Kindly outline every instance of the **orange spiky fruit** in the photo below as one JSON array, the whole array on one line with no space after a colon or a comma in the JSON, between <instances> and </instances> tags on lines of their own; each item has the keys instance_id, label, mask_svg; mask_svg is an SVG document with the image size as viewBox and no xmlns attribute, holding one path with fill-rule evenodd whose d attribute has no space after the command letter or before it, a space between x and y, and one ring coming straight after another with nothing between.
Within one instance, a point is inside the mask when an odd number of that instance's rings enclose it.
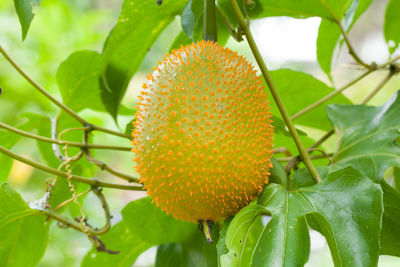
<instances>
[{"instance_id":1,"label":"orange spiky fruit","mask_svg":"<svg viewBox=\"0 0 400 267\"><path fill-rule=\"evenodd\" d=\"M271 123L267 97L262 81L250 63L236 53L209 41L202 41L173 51L165 57L148 77L148 81L143 85L134 126L133 138L134 151L136 155L137 169L148 193L160 208L178 219L194 222L201 220L219 221L239 211L257 196L268 181L269 169L271 165L273 128Z\"/></svg>"}]
</instances>

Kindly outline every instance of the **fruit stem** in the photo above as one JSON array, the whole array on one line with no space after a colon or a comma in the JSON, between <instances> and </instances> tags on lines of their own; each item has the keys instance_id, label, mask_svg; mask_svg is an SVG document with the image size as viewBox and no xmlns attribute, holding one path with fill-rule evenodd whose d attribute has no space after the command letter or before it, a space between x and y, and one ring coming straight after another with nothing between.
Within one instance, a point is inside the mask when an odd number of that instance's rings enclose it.
<instances>
[{"instance_id":1,"label":"fruit stem","mask_svg":"<svg viewBox=\"0 0 400 267\"><path fill-rule=\"evenodd\" d=\"M204 0L204 9L203 38L205 40L209 40L215 42L217 42L217 30L216 17L216 13L215 0Z\"/></svg>"},{"instance_id":2,"label":"fruit stem","mask_svg":"<svg viewBox=\"0 0 400 267\"><path fill-rule=\"evenodd\" d=\"M235 15L238 20L239 24L243 30L249 45L258 64L265 80L284 120L293 139L296 145L303 163L305 164L311 175L316 182L320 182L321 179L306 150L294 125L292 121L272 80L270 74L262 57L260 53L253 37L242 13L236 1L237 0L230 0Z\"/></svg>"},{"instance_id":3,"label":"fruit stem","mask_svg":"<svg viewBox=\"0 0 400 267\"><path fill-rule=\"evenodd\" d=\"M207 242L211 244L213 242L212 237L212 229L213 221L209 220L199 220L199 225L200 229L204 234L207 240Z\"/></svg>"}]
</instances>

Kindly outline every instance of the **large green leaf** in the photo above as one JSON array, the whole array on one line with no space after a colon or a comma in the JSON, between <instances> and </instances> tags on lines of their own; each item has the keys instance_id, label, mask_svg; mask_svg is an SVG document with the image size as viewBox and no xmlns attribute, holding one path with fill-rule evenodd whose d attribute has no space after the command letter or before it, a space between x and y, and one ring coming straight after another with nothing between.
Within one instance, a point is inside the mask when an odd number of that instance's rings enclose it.
<instances>
[{"instance_id":1,"label":"large green leaf","mask_svg":"<svg viewBox=\"0 0 400 267\"><path fill-rule=\"evenodd\" d=\"M17 192L12 189L7 183L2 183L0 187L0 266L36 266L43 255L47 244L47 238L48 228L45 224L45 218L41 216L32 216L39 212L30 208Z\"/></svg>"},{"instance_id":2,"label":"large green leaf","mask_svg":"<svg viewBox=\"0 0 400 267\"><path fill-rule=\"evenodd\" d=\"M385 16L384 31L384 35L387 42L394 42L393 45L389 47L389 52L392 53L395 51L400 44L400 30L399 32L400 24L400 17L399 13L400 7L400 1L396 0L390 0L387 6Z\"/></svg>"},{"instance_id":3,"label":"large green leaf","mask_svg":"<svg viewBox=\"0 0 400 267\"><path fill-rule=\"evenodd\" d=\"M332 60L333 56L334 50L341 34L339 28L337 24L333 22L325 20L322 20L318 30L317 45L317 59L320 66L325 73L329 75L330 78Z\"/></svg>"},{"instance_id":4,"label":"large green leaf","mask_svg":"<svg viewBox=\"0 0 400 267\"><path fill-rule=\"evenodd\" d=\"M91 266L106 266L111 263L116 266L131 266L135 261L138 255L150 247L162 244L171 243L184 243L192 241L193 234L198 232L197 225L177 220L161 211L158 207L151 203L151 199L147 197L131 202L123 209L122 214L123 218L121 222L111 228L111 231L101 238L108 249L120 251L117 256L104 253L105 252L98 252L94 249L88 252L82 263L82 267Z\"/></svg>"},{"instance_id":5,"label":"large green leaf","mask_svg":"<svg viewBox=\"0 0 400 267\"><path fill-rule=\"evenodd\" d=\"M389 185L383 180L381 183L383 191L384 207L383 221L382 225L381 240L381 248L380 253L387 255L400 256L400 198L400 192L396 190Z\"/></svg>"},{"instance_id":6,"label":"large green leaf","mask_svg":"<svg viewBox=\"0 0 400 267\"><path fill-rule=\"evenodd\" d=\"M102 69L100 81L101 94L102 100L108 112L115 118L118 113L121 100L125 93L130 80L132 76L138 69L143 59L159 35L165 28L172 21L176 15L180 14L184 8L187 1L185 0L166 1L160 6L153 0L144 0L140 1L134 0L125 0L123 4L121 13L117 23L109 35L105 44L102 59Z\"/></svg>"},{"instance_id":7,"label":"large green leaf","mask_svg":"<svg viewBox=\"0 0 400 267\"><path fill-rule=\"evenodd\" d=\"M283 0L279 1L271 0L257 0L253 1L246 1L246 11L242 10L244 12L248 14L250 18L257 18L275 16L287 16L296 18L319 17L333 21L337 18L342 19L346 11L352 2L354 0L304 0L300 1L296 0ZM218 0L218 4L228 15L231 21L235 21L233 13L230 4L230 0ZM237 0L239 7L243 8L243 0Z\"/></svg>"},{"instance_id":8,"label":"large green leaf","mask_svg":"<svg viewBox=\"0 0 400 267\"><path fill-rule=\"evenodd\" d=\"M190 238L194 231L198 231L196 224L174 219L173 217L160 210L155 204L151 203L151 199L147 197L131 202L123 209L122 214L125 222L133 229L142 229L137 231L137 234L150 243L155 245L159 244L185 241Z\"/></svg>"},{"instance_id":9,"label":"large green leaf","mask_svg":"<svg viewBox=\"0 0 400 267\"><path fill-rule=\"evenodd\" d=\"M182 46L185 46L192 43L192 39L188 37L184 31L182 30L176 37L174 41L169 49L169 51L176 49L178 49Z\"/></svg>"},{"instance_id":10,"label":"large green leaf","mask_svg":"<svg viewBox=\"0 0 400 267\"><path fill-rule=\"evenodd\" d=\"M187 242L181 243L171 243L160 245L157 250L157 254L156 258L155 267L218 267L217 258L217 253L215 244L208 244L204 236L200 231L196 231L191 238Z\"/></svg>"},{"instance_id":11,"label":"large green leaf","mask_svg":"<svg viewBox=\"0 0 400 267\"><path fill-rule=\"evenodd\" d=\"M17 14L21 25L22 33L22 39L25 40L28 31L32 21L34 17L33 8L34 5L38 5L40 4L40 0L14 0L14 3Z\"/></svg>"},{"instance_id":12,"label":"large green leaf","mask_svg":"<svg viewBox=\"0 0 400 267\"><path fill-rule=\"evenodd\" d=\"M319 28L317 42L317 58L320 65L322 69L326 74L330 75L332 59L335 47L338 42L341 35L340 29L336 23L326 20L322 20ZM353 0L352 4L347 10L341 22L345 30L349 32L352 27L361 14L362 15L372 2L372 0Z\"/></svg>"},{"instance_id":13,"label":"large green leaf","mask_svg":"<svg viewBox=\"0 0 400 267\"><path fill-rule=\"evenodd\" d=\"M203 0L189 0L181 15L181 23L183 31L185 32L187 36L193 39L193 35L197 28L202 25L202 21L201 21L203 13Z\"/></svg>"},{"instance_id":14,"label":"large green leaf","mask_svg":"<svg viewBox=\"0 0 400 267\"><path fill-rule=\"evenodd\" d=\"M10 148L14 146L20 138L21 137L17 135L7 131L3 129L0 129L0 145L7 148ZM4 154L0 154L0 161L1 165L0 170L0 182L5 181L7 180L9 172L10 172L12 165L13 159L8 156Z\"/></svg>"},{"instance_id":15,"label":"large green leaf","mask_svg":"<svg viewBox=\"0 0 400 267\"><path fill-rule=\"evenodd\" d=\"M307 262L309 254L309 237L306 218L311 221L310 225L323 233L327 240L336 266L376 266L379 252L379 236L382 219L382 192L379 186L350 167L329 174L321 183L308 187L287 191L283 185L270 184L261 195L257 204L250 205L239 212L230 224L226 234L226 245L229 250L229 254L221 255L222 266L302 266ZM260 231L256 224L256 219L261 216L271 216L269 222ZM254 241L254 235L258 238Z\"/></svg>"},{"instance_id":16,"label":"large green leaf","mask_svg":"<svg viewBox=\"0 0 400 267\"><path fill-rule=\"evenodd\" d=\"M12 132L8 131L4 129L0 128L0 145L4 147L9 149L16 145L17 143L21 138L21 136ZM12 158L4 154L1 154L0 157L1 168L0 169L0 182L5 181L6 181L8 177L7 177L10 171L12 166L13 160ZM28 120L14 127L26 131L30 131L36 127Z\"/></svg>"},{"instance_id":17,"label":"large green leaf","mask_svg":"<svg viewBox=\"0 0 400 267\"><path fill-rule=\"evenodd\" d=\"M307 74L286 69L279 69L281 70L271 71L272 80L273 80L284 102L288 112L292 115L335 90L324 83L318 80L312 76ZM294 122L298 124L323 129L328 129L331 127L327 119L327 117L324 111L324 106L325 106L331 103L350 103L350 101L342 95L340 94L323 104L300 117L297 118ZM271 110L274 115L280 114L275 104L271 102Z\"/></svg>"},{"instance_id":18,"label":"large green leaf","mask_svg":"<svg viewBox=\"0 0 400 267\"><path fill-rule=\"evenodd\" d=\"M63 100L64 104L77 111L87 108L98 110L105 110L101 100L99 82L101 55L95 51L85 50L81 51L77 51L73 53L64 61L60 65L57 71L57 81Z\"/></svg>"},{"instance_id":19,"label":"large green leaf","mask_svg":"<svg viewBox=\"0 0 400 267\"><path fill-rule=\"evenodd\" d=\"M399 118L400 110L400 96L398 91L393 97L382 106L376 107L361 105L332 105L327 108L328 116L334 126L339 130L340 140L340 145L333 158L334 168L349 165L358 170L366 176L378 182L382 180L384 171L389 167L396 166L400 167L400 145L399 141L400 135L400 122Z\"/></svg>"},{"instance_id":20,"label":"large green leaf","mask_svg":"<svg viewBox=\"0 0 400 267\"><path fill-rule=\"evenodd\" d=\"M100 238L105 244L107 249L120 252L117 254L110 254L102 252L97 252L94 248L86 254L82 261L81 265L82 267L113 266L119 267L130 266L134 263L139 255L152 246L151 244L143 240L137 236L136 231L133 231L122 221L112 227L110 231Z\"/></svg>"}]
</instances>

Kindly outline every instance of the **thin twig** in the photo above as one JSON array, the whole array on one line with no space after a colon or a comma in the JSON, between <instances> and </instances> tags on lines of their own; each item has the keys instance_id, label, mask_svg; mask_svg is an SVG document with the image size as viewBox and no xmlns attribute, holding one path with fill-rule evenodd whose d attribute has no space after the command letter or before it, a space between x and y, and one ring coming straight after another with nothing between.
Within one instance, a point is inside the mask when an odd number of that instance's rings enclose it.
<instances>
[{"instance_id":1,"label":"thin twig","mask_svg":"<svg viewBox=\"0 0 400 267\"><path fill-rule=\"evenodd\" d=\"M71 199L68 199L60 204L55 208L54 207L54 211L56 211L62 207L75 200L74 198L69 198ZM76 194L76 198L81 198L79 197L83 196L91 191L91 188L90 188L86 190L77 195Z\"/></svg>"},{"instance_id":2,"label":"thin twig","mask_svg":"<svg viewBox=\"0 0 400 267\"><path fill-rule=\"evenodd\" d=\"M363 74L347 84L341 88L325 96L319 100L308 106L291 116L291 119L294 120L315 108L319 106L330 99L339 94L359 81L374 71L375 70L371 69L363 73Z\"/></svg>"},{"instance_id":3,"label":"thin twig","mask_svg":"<svg viewBox=\"0 0 400 267\"><path fill-rule=\"evenodd\" d=\"M95 149L116 150L119 151L130 151L133 149L129 147L115 146L104 145L94 144L88 144L86 145L82 143L66 141L58 141L58 140L42 136L27 132L13 127L4 123L0 122L0 128L2 128L15 133L23 136L41 141L60 145L64 145L66 144L69 146L84 148Z\"/></svg>"},{"instance_id":4,"label":"thin twig","mask_svg":"<svg viewBox=\"0 0 400 267\"><path fill-rule=\"evenodd\" d=\"M374 90L369 93L361 102L361 104L366 104L375 94L379 92L379 90L383 88L385 84L389 81L396 72L391 69L391 70L380 83L376 86ZM334 129L333 129L328 132L311 146L310 149L316 148L324 142L331 136L335 133Z\"/></svg>"},{"instance_id":5,"label":"thin twig","mask_svg":"<svg viewBox=\"0 0 400 267\"><path fill-rule=\"evenodd\" d=\"M41 93L57 106L66 112L74 118L84 126L90 125L93 129L99 131L124 138L131 139L131 136L115 131L101 127L96 125L92 125L80 116L74 111L70 108L55 98L50 94L41 86L35 81L15 62L3 48L4 47L0 46L0 52L15 69L33 86Z\"/></svg>"},{"instance_id":6,"label":"thin twig","mask_svg":"<svg viewBox=\"0 0 400 267\"><path fill-rule=\"evenodd\" d=\"M348 48L350 54L354 59L356 62L368 69L374 69L376 68L376 64L372 64L370 65L364 62L358 55L352 45L348 37L347 33L339 19L336 18L336 16L335 16L337 25L338 25L341 32L343 36L345 42Z\"/></svg>"},{"instance_id":7,"label":"thin twig","mask_svg":"<svg viewBox=\"0 0 400 267\"><path fill-rule=\"evenodd\" d=\"M284 120L293 139L297 147L302 160L306 166L314 180L318 182L322 181L306 150L301 140L293 123L290 118L288 113L276 88L270 76L270 74L262 57L255 42L251 32L236 1L237 0L230 0L230 2L236 17L245 35L249 45L258 64L265 80Z\"/></svg>"},{"instance_id":8,"label":"thin twig","mask_svg":"<svg viewBox=\"0 0 400 267\"><path fill-rule=\"evenodd\" d=\"M285 147L276 147L278 148L274 148L273 151L274 154L282 153L286 155L287 156L292 156L292 155L289 149Z\"/></svg>"},{"instance_id":9,"label":"thin twig","mask_svg":"<svg viewBox=\"0 0 400 267\"><path fill-rule=\"evenodd\" d=\"M53 152L55 155L60 161L65 162L66 160L63 155L59 146L57 143L52 143L52 148ZM57 119L53 118L54 119L50 119L51 123L51 135L52 139L57 139Z\"/></svg>"},{"instance_id":10,"label":"thin twig","mask_svg":"<svg viewBox=\"0 0 400 267\"><path fill-rule=\"evenodd\" d=\"M133 182L137 183L139 182L138 178L137 178L121 172L109 166L105 163L92 157L90 154L86 153L86 157L88 161L89 162L97 166L102 170L106 171L110 173L131 183Z\"/></svg>"},{"instance_id":11,"label":"thin twig","mask_svg":"<svg viewBox=\"0 0 400 267\"><path fill-rule=\"evenodd\" d=\"M400 60L400 55L398 56L393 58L389 60L381 65L378 66L378 68L382 69L388 65L390 65L394 63L396 63L396 61Z\"/></svg>"},{"instance_id":12,"label":"thin twig","mask_svg":"<svg viewBox=\"0 0 400 267\"><path fill-rule=\"evenodd\" d=\"M330 154L322 155L314 155L310 156L310 159L319 159L326 158L326 155L330 156L329 157L333 155L332 153L328 153ZM281 158L277 158L275 159L279 161L280 162L287 162L295 158L296 157L279 157Z\"/></svg>"},{"instance_id":13,"label":"thin twig","mask_svg":"<svg viewBox=\"0 0 400 267\"><path fill-rule=\"evenodd\" d=\"M376 88L367 95L361 102L361 104L365 104L375 96L384 86L392 77L395 73L396 72L391 70L384 78L376 87Z\"/></svg>"},{"instance_id":14,"label":"thin twig","mask_svg":"<svg viewBox=\"0 0 400 267\"><path fill-rule=\"evenodd\" d=\"M328 132L312 145L309 149L313 149L316 148L327 140L330 136L334 134L335 131L333 129Z\"/></svg>"},{"instance_id":15,"label":"thin twig","mask_svg":"<svg viewBox=\"0 0 400 267\"><path fill-rule=\"evenodd\" d=\"M68 174L59 170L52 168L30 160L19 155L7 149L0 145L0 152L9 156L17 160L43 171L57 175L57 176L68 177ZM118 184L103 182L99 181L95 179L91 179L75 175L71 175L71 179L80 182L88 184L97 187L103 187L120 189L127 190L135 190L144 191L143 186L129 185Z\"/></svg>"},{"instance_id":16,"label":"thin twig","mask_svg":"<svg viewBox=\"0 0 400 267\"><path fill-rule=\"evenodd\" d=\"M242 38L243 33L239 27L236 31L235 29L226 16L222 10L217 6L216 5L216 10L218 15L221 17L224 22L224 23L229 31L231 36L238 42L244 41L243 40L243 36Z\"/></svg>"},{"instance_id":17,"label":"thin twig","mask_svg":"<svg viewBox=\"0 0 400 267\"><path fill-rule=\"evenodd\" d=\"M111 216L108 205L104 197L101 192L101 188L94 187L93 191L99 199L102 205L105 214L106 224L101 228L94 228L88 225L82 225L79 223L71 220L65 217L50 210L38 210L38 214L45 215L50 217L65 225L66 227L70 227L75 229L83 233L92 235L96 236L105 234L109 230L111 226Z\"/></svg>"},{"instance_id":18,"label":"thin twig","mask_svg":"<svg viewBox=\"0 0 400 267\"><path fill-rule=\"evenodd\" d=\"M97 166L102 170L104 170L112 174L129 182L132 182L139 183L139 179L130 175L121 172L111 167L105 163L92 157L91 154L90 149L84 149L84 151L86 155L87 160L91 163L96 165ZM83 141L84 145L88 143L89 135L90 131L86 130L84 133Z\"/></svg>"}]
</instances>

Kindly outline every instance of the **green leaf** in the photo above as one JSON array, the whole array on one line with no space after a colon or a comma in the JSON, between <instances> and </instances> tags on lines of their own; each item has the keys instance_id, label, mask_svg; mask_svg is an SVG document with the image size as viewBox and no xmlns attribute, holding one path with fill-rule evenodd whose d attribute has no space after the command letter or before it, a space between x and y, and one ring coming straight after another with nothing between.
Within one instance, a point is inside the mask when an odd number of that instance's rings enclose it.
<instances>
[{"instance_id":1,"label":"green leaf","mask_svg":"<svg viewBox=\"0 0 400 267\"><path fill-rule=\"evenodd\" d=\"M349 165L358 170L366 176L377 182L382 180L384 171L389 167L395 166L400 167L400 145L398 141L400 134L400 122L398 114L400 114L400 96L398 91L393 97L382 106L376 107L361 105L332 105L327 108L328 116L332 123L339 131L341 141L338 149L333 158L334 165L333 168L338 168Z\"/></svg>"},{"instance_id":2,"label":"green leaf","mask_svg":"<svg viewBox=\"0 0 400 267\"><path fill-rule=\"evenodd\" d=\"M282 99L288 112L292 115L325 96L335 90L324 83L318 80L312 76L307 74L286 69L279 69L281 70L271 71L271 77L280 93ZM339 94L321 105L300 117L294 120L295 123L316 128L329 130L330 125L323 107L331 103L350 103L350 101L341 94ZM277 115L279 112L275 104L271 102L271 110L273 114Z\"/></svg>"},{"instance_id":3,"label":"green leaf","mask_svg":"<svg viewBox=\"0 0 400 267\"><path fill-rule=\"evenodd\" d=\"M2 129L0 129L0 144L5 147L9 149L13 147L17 142L20 138L21 137L17 135ZM6 155L1 153L0 156L1 167L0 170L0 182L8 180L7 179L12 166L13 160L12 158Z\"/></svg>"},{"instance_id":4,"label":"green leaf","mask_svg":"<svg viewBox=\"0 0 400 267\"><path fill-rule=\"evenodd\" d=\"M151 247L153 246L136 235L136 231L132 231L124 221L122 221L112 227L111 230L101 237L102 242L105 244L107 249L114 251L118 251L119 253L115 255L111 255L103 252L98 252L93 248L86 254L81 263L81 267L90 267L107 266L130 267L136 260L139 255Z\"/></svg>"},{"instance_id":5,"label":"green leaf","mask_svg":"<svg viewBox=\"0 0 400 267\"><path fill-rule=\"evenodd\" d=\"M308 260L310 247L308 229L306 219L312 221L311 226L316 225L318 230L324 234L328 242L336 266L376 266L378 261L379 237L383 209L382 204L382 192L379 186L353 169L349 167L329 174L321 183L309 187L288 191L282 185L272 184L266 187L259 199L257 204L252 204L240 211L230 224L226 236L226 243L229 253L221 256L222 266L303 266ZM256 219L267 215L271 216L269 221L260 231L256 225ZM254 236L258 237L253 240Z\"/></svg>"},{"instance_id":6,"label":"green leaf","mask_svg":"<svg viewBox=\"0 0 400 267\"><path fill-rule=\"evenodd\" d=\"M3 154L1 154L0 157L1 166L0 171L0 182L7 181L8 176L10 172L13 162L12 158L9 157Z\"/></svg>"},{"instance_id":7,"label":"green leaf","mask_svg":"<svg viewBox=\"0 0 400 267\"><path fill-rule=\"evenodd\" d=\"M204 236L200 231L196 231L190 239L189 241L182 243L172 243L160 245L157 250L155 267L218 267L217 259L217 255L216 248L215 244L208 244Z\"/></svg>"},{"instance_id":8,"label":"green leaf","mask_svg":"<svg viewBox=\"0 0 400 267\"><path fill-rule=\"evenodd\" d=\"M204 10L204 6L203 4L204 0L189 0L185 8L182 13L181 17L181 21L182 27L187 36L194 42L199 41L203 39L203 32L204 16L203 18ZM230 36L230 34L222 18L216 13L217 34L217 38L220 45L224 45L227 41Z\"/></svg>"},{"instance_id":9,"label":"green leaf","mask_svg":"<svg viewBox=\"0 0 400 267\"><path fill-rule=\"evenodd\" d=\"M123 218L121 222L111 228L112 230L101 238L108 249L120 251L118 255L112 255L101 252L97 252L94 248L86 255L82 263L82 267L93 266L109 266L110 264L118 266L132 266L138 256L150 247L167 243L181 243L190 242L194 233L198 232L197 225L190 223L176 220L171 216L163 212L151 202L151 198L147 197L129 203L122 211Z\"/></svg>"},{"instance_id":10,"label":"green leaf","mask_svg":"<svg viewBox=\"0 0 400 267\"><path fill-rule=\"evenodd\" d=\"M318 30L317 45L317 59L320 66L324 72L330 76L331 68L333 53L340 36L341 36L340 30L337 24L333 22L325 20L322 20Z\"/></svg>"},{"instance_id":11,"label":"green leaf","mask_svg":"<svg viewBox=\"0 0 400 267\"><path fill-rule=\"evenodd\" d=\"M188 37L184 31L182 30L177 36L174 41L170 48L169 49L170 52L175 49L178 49L182 46L180 45L184 46L188 45L192 43L192 39Z\"/></svg>"},{"instance_id":12,"label":"green leaf","mask_svg":"<svg viewBox=\"0 0 400 267\"><path fill-rule=\"evenodd\" d=\"M394 167L393 172L393 178L394 188L399 191L400 191L400 168Z\"/></svg>"},{"instance_id":13,"label":"green leaf","mask_svg":"<svg viewBox=\"0 0 400 267\"><path fill-rule=\"evenodd\" d=\"M60 64L56 75L59 88L65 104L77 112L86 108L90 108L96 110L105 110L101 100L99 82L101 55L95 51L85 50L81 51L77 51L73 53L64 61Z\"/></svg>"},{"instance_id":14,"label":"green leaf","mask_svg":"<svg viewBox=\"0 0 400 267\"><path fill-rule=\"evenodd\" d=\"M380 253L385 255L400 256L400 198L400 192L396 190L389 185L382 179L381 185L383 190L384 208L382 227L381 236L381 248Z\"/></svg>"},{"instance_id":15,"label":"green leaf","mask_svg":"<svg viewBox=\"0 0 400 267\"><path fill-rule=\"evenodd\" d=\"M136 119L133 119L133 120L129 122L126 126L125 130L125 134L130 135L132 135L132 132L134 128L133 123L134 123Z\"/></svg>"},{"instance_id":16,"label":"green leaf","mask_svg":"<svg viewBox=\"0 0 400 267\"><path fill-rule=\"evenodd\" d=\"M21 116L27 118L27 122L25 124L24 128L28 130L36 130L38 135L43 136L48 138L52 138L51 133L51 127L52 127L50 118L42 115L31 113L25 113ZM36 141L41 155L48 165L54 168L58 168L61 162L55 155L53 151L52 145L53 144L41 141Z\"/></svg>"},{"instance_id":17,"label":"green leaf","mask_svg":"<svg viewBox=\"0 0 400 267\"><path fill-rule=\"evenodd\" d=\"M284 0L280 1L264 0L259 0L262 6L263 11L259 16L288 16L298 18L304 18L317 16L329 20L334 21L336 17L340 19L344 16L345 12L350 5L352 0L305 0L301 1L295 0Z\"/></svg>"},{"instance_id":18,"label":"green leaf","mask_svg":"<svg viewBox=\"0 0 400 267\"><path fill-rule=\"evenodd\" d=\"M158 246L157 251L155 263L155 267L186 267L185 262L185 257L186 257L184 249L182 245L178 243L168 243L170 244L166 244Z\"/></svg>"},{"instance_id":19,"label":"green leaf","mask_svg":"<svg viewBox=\"0 0 400 267\"><path fill-rule=\"evenodd\" d=\"M237 0L236 1L243 14L248 14L246 15L250 18L256 18L263 17L265 16L261 15L263 8L260 0L247 1ZM218 6L222 12L233 26L235 27L239 26L234 12L231 6L230 0L217 0ZM219 16L217 12L217 17Z\"/></svg>"},{"instance_id":20,"label":"green leaf","mask_svg":"<svg viewBox=\"0 0 400 267\"><path fill-rule=\"evenodd\" d=\"M0 128L0 144L4 147L10 149L21 139L21 136L17 134L11 132ZM13 160L12 158L6 155L1 153L0 156L1 167L0 170L0 182L8 180L7 179L12 166ZM29 131L33 129L34 129L34 127L30 121L28 121L16 126L15 127L25 131Z\"/></svg>"},{"instance_id":21,"label":"green leaf","mask_svg":"<svg viewBox=\"0 0 400 267\"><path fill-rule=\"evenodd\" d=\"M159 35L171 21L172 22L175 16L181 13L184 8L187 1L185 0L166 1L160 6L156 4L154 0L145 0L141 1L129 0L125 0L123 4L121 13L117 23L109 35L105 44L102 58L100 84L102 100L108 112L116 119L118 113L121 100L125 93L130 80L132 76L138 69L143 59Z\"/></svg>"},{"instance_id":22,"label":"green leaf","mask_svg":"<svg viewBox=\"0 0 400 267\"><path fill-rule=\"evenodd\" d=\"M384 30L384 34L386 42L393 42L393 45L389 45L389 53L392 53L391 54L399 47L400 43L400 30L399 32L400 24L400 18L399 14L400 6L400 2L397 0L390 0L387 6L385 16Z\"/></svg>"},{"instance_id":23,"label":"green leaf","mask_svg":"<svg viewBox=\"0 0 400 267\"><path fill-rule=\"evenodd\" d=\"M150 243L155 245L160 244L167 243L182 242L190 238L194 231L198 231L196 224L174 219L172 216L168 215L155 205L151 203L151 199L148 197L131 202L123 209L122 213L124 220L132 229L136 229L138 236Z\"/></svg>"},{"instance_id":24,"label":"green leaf","mask_svg":"<svg viewBox=\"0 0 400 267\"><path fill-rule=\"evenodd\" d=\"M272 183L286 185L287 183L286 173L284 169L279 161L273 158L271 160L272 165L273 163L273 167L270 171L269 183Z\"/></svg>"},{"instance_id":25,"label":"green leaf","mask_svg":"<svg viewBox=\"0 0 400 267\"><path fill-rule=\"evenodd\" d=\"M189 0L181 15L181 23L183 31L185 32L187 36L193 39L193 34L196 29L200 25L201 27L202 23L203 9L203 0Z\"/></svg>"},{"instance_id":26,"label":"green leaf","mask_svg":"<svg viewBox=\"0 0 400 267\"><path fill-rule=\"evenodd\" d=\"M34 17L33 8L34 5L38 5L40 4L40 0L14 0L14 3L17 14L21 25L22 33L22 40L25 40L28 31L31 23Z\"/></svg>"},{"instance_id":27,"label":"green leaf","mask_svg":"<svg viewBox=\"0 0 400 267\"><path fill-rule=\"evenodd\" d=\"M0 187L0 266L36 266L43 255L47 244L47 238L48 228L45 224L45 217L39 216L32 216L39 212L30 208L17 192L12 189L7 183L2 183Z\"/></svg>"},{"instance_id":28,"label":"green leaf","mask_svg":"<svg viewBox=\"0 0 400 267\"><path fill-rule=\"evenodd\" d=\"M327 20L322 20L319 28L317 42L317 58L320 65L323 71L330 76L332 59L333 55L336 45L339 40L341 33L339 28L337 24ZM356 21L365 11L371 4L372 0L354 0L351 5L347 10L343 19L342 20L342 24L347 33L348 33Z\"/></svg>"},{"instance_id":29,"label":"green leaf","mask_svg":"<svg viewBox=\"0 0 400 267\"><path fill-rule=\"evenodd\" d=\"M232 217L230 217L223 221L223 222L220 228L219 236L216 247L217 251L218 259L218 266L221 266L221 256L228 253L229 251L226 245L226 233L228 229L229 225L232 220Z\"/></svg>"}]
</instances>

